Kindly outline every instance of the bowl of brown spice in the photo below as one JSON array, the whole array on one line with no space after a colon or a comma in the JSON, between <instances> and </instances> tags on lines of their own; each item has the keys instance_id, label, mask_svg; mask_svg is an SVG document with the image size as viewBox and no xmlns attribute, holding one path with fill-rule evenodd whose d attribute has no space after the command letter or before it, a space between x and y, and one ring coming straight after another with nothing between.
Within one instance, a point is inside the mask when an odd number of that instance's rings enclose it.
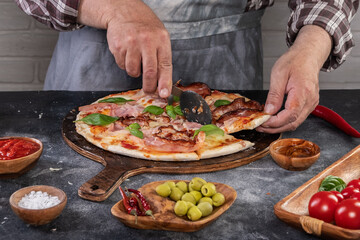
<instances>
[{"instance_id":1,"label":"bowl of brown spice","mask_svg":"<svg viewBox=\"0 0 360 240\"><path fill-rule=\"evenodd\" d=\"M285 169L293 171L300 171L304 170L308 168L316 162L320 155L320 149L318 145L310 141L294 138L288 138L286 139L280 139L275 141L270 144L270 155L279 166Z\"/></svg>"}]
</instances>

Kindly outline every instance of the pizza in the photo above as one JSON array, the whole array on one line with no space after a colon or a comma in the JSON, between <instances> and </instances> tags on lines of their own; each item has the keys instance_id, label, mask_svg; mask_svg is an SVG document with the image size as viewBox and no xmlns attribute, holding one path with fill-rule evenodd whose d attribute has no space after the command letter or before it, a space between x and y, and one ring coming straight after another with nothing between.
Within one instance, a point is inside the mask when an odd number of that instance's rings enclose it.
<instances>
[{"instance_id":1,"label":"pizza","mask_svg":"<svg viewBox=\"0 0 360 240\"><path fill-rule=\"evenodd\" d=\"M140 89L127 91L106 96L89 105L79 107L79 112L75 121L76 131L91 143L103 149L114 153L142 159L166 161L190 161L216 157L234 153L250 148L255 145L249 141L235 138L231 133L255 128L269 119L270 115L263 112L263 105L256 101L247 98L236 93L227 93L216 90L211 90L206 84L197 82L186 86L176 83L184 91L188 90L196 92L202 96L208 104L212 113L212 124L202 125L196 122L188 122L182 114L178 98L169 105L167 99L160 98L157 94L146 94Z\"/></svg>"}]
</instances>

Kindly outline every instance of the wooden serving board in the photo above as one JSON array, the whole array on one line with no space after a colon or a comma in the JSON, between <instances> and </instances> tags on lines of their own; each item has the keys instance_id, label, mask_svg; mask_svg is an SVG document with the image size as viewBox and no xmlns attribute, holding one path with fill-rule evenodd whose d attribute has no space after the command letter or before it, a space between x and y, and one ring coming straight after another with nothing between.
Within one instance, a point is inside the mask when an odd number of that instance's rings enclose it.
<instances>
[{"instance_id":1,"label":"wooden serving board","mask_svg":"<svg viewBox=\"0 0 360 240\"><path fill-rule=\"evenodd\" d=\"M123 200L120 201L113 206L111 210L112 214L123 223L128 226L134 228L141 229L164 230L170 231L191 232L198 231L215 220L228 209L229 209L235 200L237 195L236 191L231 187L227 185L219 183L213 183L216 187L217 192L222 193L225 197L225 203L218 207L214 207L213 212L208 216L195 221L189 220L186 216L180 217L175 215L174 210L175 201L173 201L169 198L165 198L158 195L155 190L157 186L167 181L150 182L138 189L145 197L149 203L153 211L154 219L150 216L140 216L136 218L132 215L128 214L125 209L123 204ZM172 181L177 182L177 180L169 180Z\"/></svg>"},{"instance_id":2,"label":"wooden serving board","mask_svg":"<svg viewBox=\"0 0 360 240\"><path fill-rule=\"evenodd\" d=\"M320 220L310 217L308 211L308 204L312 195L317 192L323 179L330 175L336 176L342 178L347 183L354 179L358 179L360 176L360 145L311 179L279 202L274 207L274 212L278 218L294 227L302 229L307 232L318 236L325 239L360 239L360 230L353 230L342 228L330 223L323 222Z\"/></svg>"},{"instance_id":3,"label":"wooden serving board","mask_svg":"<svg viewBox=\"0 0 360 240\"><path fill-rule=\"evenodd\" d=\"M251 141L256 144L251 148L240 152L225 156L201 160L181 162L161 161L156 161L133 158L117 154L101 149L90 143L83 137L76 132L74 121L78 112L73 110L64 118L62 126L62 134L65 141L70 147L80 154L102 164L106 167L94 177L89 180L80 187L78 191L79 196L85 199L96 201L102 201L108 198L121 183L126 179L132 176L144 173L171 173L175 174L198 173L211 172L229 169L244 165L259 159L268 154L270 144L281 137L281 134L267 134L254 131L242 131L236 134L235 137Z\"/></svg>"}]
</instances>

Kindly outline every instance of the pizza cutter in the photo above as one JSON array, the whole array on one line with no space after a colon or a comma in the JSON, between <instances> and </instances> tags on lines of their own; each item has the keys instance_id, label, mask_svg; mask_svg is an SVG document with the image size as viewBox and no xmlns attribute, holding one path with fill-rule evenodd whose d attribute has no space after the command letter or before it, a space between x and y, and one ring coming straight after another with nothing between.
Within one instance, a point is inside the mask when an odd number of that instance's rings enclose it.
<instances>
[{"instance_id":1,"label":"pizza cutter","mask_svg":"<svg viewBox=\"0 0 360 240\"><path fill-rule=\"evenodd\" d=\"M171 105L175 96L179 97L180 101L180 107L186 119L191 122L196 122L202 124L202 125L211 124L212 120L212 116L211 111L208 105L202 96L197 93L193 91L183 91L179 88L174 85L172 87L172 95L168 99L168 104Z\"/></svg>"}]
</instances>

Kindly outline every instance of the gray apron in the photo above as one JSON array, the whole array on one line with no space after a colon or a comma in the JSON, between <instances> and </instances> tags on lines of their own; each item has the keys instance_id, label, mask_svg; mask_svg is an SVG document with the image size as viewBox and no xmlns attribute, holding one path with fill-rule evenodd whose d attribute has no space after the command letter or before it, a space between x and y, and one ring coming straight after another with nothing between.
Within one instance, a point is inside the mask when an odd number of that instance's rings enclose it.
<instances>
[{"instance_id":1,"label":"gray apron","mask_svg":"<svg viewBox=\"0 0 360 240\"><path fill-rule=\"evenodd\" d=\"M182 79L183 85L198 81L207 83L212 89L227 90L243 90L262 89L262 46L260 21L264 10L244 12L248 0L143 0L163 22L171 37L173 72L173 82ZM141 88L141 78L132 78L117 66L113 56L109 50L106 38L106 31L89 27L85 27L79 30L70 32L61 32L49 66L44 87L45 90L109 90L121 91L130 89Z\"/></svg>"}]
</instances>

